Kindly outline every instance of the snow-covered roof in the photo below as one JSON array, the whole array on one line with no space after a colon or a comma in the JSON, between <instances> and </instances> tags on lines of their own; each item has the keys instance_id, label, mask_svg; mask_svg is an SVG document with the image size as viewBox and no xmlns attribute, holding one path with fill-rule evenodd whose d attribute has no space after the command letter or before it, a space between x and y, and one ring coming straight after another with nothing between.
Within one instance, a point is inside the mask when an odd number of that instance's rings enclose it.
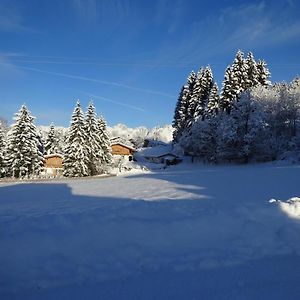
<instances>
[{"instance_id":1,"label":"snow-covered roof","mask_svg":"<svg viewBox=\"0 0 300 300\"><path fill-rule=\"evenodd\" d=\"M63 158L63 155L58 153L53 153L55 154L44 155L44 159L45 158L57 157L57 156L61 158Z\"/></svg>"},{"instance_id":2,"label":"snow-covered roof","mask_svg":"<svg viewBox=\"0 0 300 300\"><path fill-rule=\"evenodd\" d=\"M113 142L112 141L111 146L115 145L119 145L129 149L135 151L135 148L133 147L120 142Z\"/></svg>"},{"instance_id":3,"label":"snow-covered roof","mask_svg":"<svg viewBox=\"0 0 300 300\"><path fill-rule=\"evenodd\" d=\"M114 137L110 139L111 145L115 145L118 144L132 150L135 150L134 146L130 141L123 139L125 138L119 137Z\"/></svg>"},{"instance_id":4,"label":"snow-covered roof","mask_svg":"<svg viewBox=\"0 0 300 300\"><path fill-rule=\"evenodd\" d=\"M167 146L160 145L160 146L144 148L139 151L139 155L143 156L144 157L158 157L167 156L169 155L175 157L177 156L173 153L172 152L172 145L165 145Z\"/></svg>"}]
</instances>

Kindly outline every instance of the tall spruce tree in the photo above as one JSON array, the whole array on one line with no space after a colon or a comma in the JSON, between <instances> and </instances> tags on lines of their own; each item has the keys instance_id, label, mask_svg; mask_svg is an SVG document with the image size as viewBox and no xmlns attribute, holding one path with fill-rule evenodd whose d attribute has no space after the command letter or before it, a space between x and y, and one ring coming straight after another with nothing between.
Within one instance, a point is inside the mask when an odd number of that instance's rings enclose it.
<instances>
[{"instance_id":1,"label":"tall spruce tree","mask_svg":"<svg viewBox=\"0 0 300 300\"><path fill-rule=\"evenodd\" d=\"M53 124L50 125L50 129L49 131L46 139L44 149L45 147L45 152L47 155L52 154L59 152L59 142L55 132L55 128Z\"/></svg>"},{"instance_id":2,"label":"tall spruce tree","mask_svg":"<svg viewBox=\"0 0 300 300\"><path fill-rule=\"evenodd\" d=\"M8 134L7 146L6 151L6 155L7 167L9 175L18 178L28 177L32 175L38 175L40 172L43 165L43 156L39 148L40 144L36 128L34 124L34 117L32 117L26 106L22 105L20 109L15 118L15 122L12 127Z\"/></svg>"},{"instance_id":3,"label":"tall spruce tree","mask_svg":"<svg viewBox=\"0 0 300 300\"><path fill-rule=\"evenodd\" d=\"M199 115L200 116L201 115L203 106L204 106L202 102L203 98L203 89L205 86L205 75L204 70L205 69L201 68L200 69L197 73L197 74L193 88L191 92L191 95L188 107L187 116L188 121L187 123L187 127L191 127L195 120L195 117Z\"/></svg>"},{"instance_id":4,"label":"tall spruce tree","mask_svg":"<svg viewBox=\"0 0 300 300\"><path fill-rule=\"evenodd\" d=\"M182 123L182 117L184 109L183 97L184 97L185 86L183 86L179 94L175 109L173 122L172 123L172 127L174 128L173 135L173 140L175 141L177 140L177 136L180 131Z\"/></svg>"},{"instance_id":5,"label":"tall spruce tree","mask_svg":"<svg viewBox=\"0 0 300 300\"><path fill-rule=\"evenodd\" d=\"M244 54L239 50L236 55L236 56L232 65L226 69L223 83L223 87L221 95L221 107L228 112L230 112L232 108L238 100L241 94L248 89L258 85L258 84L267 85L269 84L268 77L269 79L270 74L268 70L264 61L260 61L256 62L252 53L249 52L246 59L244 59Z\"/></svg>"},{"instance_id":6,"label":"tall spruce tree","mask_svg":"<svg viewBox=\"0 0 300 300\"><path fill-rule=\"evenodd\" d=\"M208 118L210 117L218 114L220 109L220 99L218 91L218 87L216 82L214 82L213 86L209 95L208 101L206 109L206 117Z\"/></svg>"},{"instance_id":7,"label":"tall spruce tree","mask_svg":"<svg viewBox=\"0 0 300 300\"><path fill-rule=\"evenodd\" d=\"M247 88L248 78L248 73L246 61L244 58L244 53L241 51L239 49L232 65L233 78L236 91L237 97Z\"/></svg>"},{"instance_id":8,"label":"tall spruce tree","mask_svg":"<svg viewBox=\"0 0 300 300\"><path fill-rule=\"evenodd\" d=\"M110 137L109 137L105 119L101 116L98 120L98 126L100 134L100 140L101 150L100 155L101 153L100 162L101 162L100 169L104 173L109 165L110 166L112 162L112 158L110 141Z\"/></svg>"},{"instance_id":9,"label":"tall spruce tree","mask_svg":"<svg viewBox=\"0 0 300 300\"><path fill-rule=\"evenodd\" d=\"M5 138L3 130L1 124L1 120L0 123L0 178L5 176L6 171L5 170Z\"/></svg>"},{"instance_id":10,"label":"tall spruce tree","mask_svg":"<svg viewBox=\"0 0 300 300\"><path fill-rule=\"evenodd\" d=\"M231 67L227 67L226 71L225 72L224 80L222 84L223 85L222 90L220 101L220 106L225 112L229 113L233 106L233 104L237 97L237 90L234 83L234 75Z\"/></svg>"},{"instance_id":11,"label":"tall spruce tree","mask_svg":"<svg viewBox=\"0 0 300 300\"><path fill-rule=\"evenodd\" d=\"M191 99L196 81L197 77L194 71L192 71L189 76L188 76L186 85L183 87L178 99L174 116L173 129L174 127L173 140L176 142L178 142L182 134L182 133L188 125L190 121L190 115L188 112L190 111L191 103Z\"/></svg>"},{"instance_id":12,"label":"tall spruce tree","mask_svg":"<svg viewBox=\"0 0 300 300\"><path fill-rule=\"evenodd\" d=\"M79 100L78 100L72 115L71 121L69 129L67 136L66 143L64 158L64 175L70 177L81 177L89 175L89 154L88 147L86 143L87 140L85 128L84 114L83 114Z\"/></svg>"},{"instance_id":13,"label":"tall spruce tree","mask_svg":"<svg viewBox=\"0 0 300 300\"><path fill-rule=\"evenodd\" d=\"M257 64L258 76L258 82L262 85L269 85L270 83L269 78L271 74L268 69L267 66L266 62L263 60L258 60Z\"/></svg>"},{"instance_id":14,"label":"tall spruce tree","mask_svg":"<svg viewBox=\"0 0 300 300\"><path fill-rule=\"evenodd\" d=\"M249 52L245 61L247 69L247 73L246 88L250 88L259 84L259 74L256 61L255 60L252 52Z\"/></svg>"},{"instance_id":15,"label":"tall spruce tree","mask_svg":"<svg viewBox=\"0 0 300 300\"><path fill-rule=\"evenodd\" d=\"M89 159L88 165L89 175L93 176L94 175L101 173L101 168L103 153L103 148L101 136L102 132L100 130L96 116L95 108L92 102L91 102L88 107L85 120L86 143L88 150L88 161Z\"/></svg>"}]
</instances>

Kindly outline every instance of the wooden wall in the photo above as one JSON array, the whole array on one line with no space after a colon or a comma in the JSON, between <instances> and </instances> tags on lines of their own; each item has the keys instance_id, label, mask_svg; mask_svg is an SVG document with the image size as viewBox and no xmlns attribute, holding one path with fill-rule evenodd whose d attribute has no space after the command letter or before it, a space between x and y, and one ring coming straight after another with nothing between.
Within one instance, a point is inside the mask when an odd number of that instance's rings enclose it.
<instances>
[{"instance_id":1,"label":"wooden wall","mask_svg":"<svg viewBox=\"0 0 300 300\"><path fill-rule=\"evenodd\" d=\"M55 156L51 157L45 158L45 167L52 168L63 168L62 159L62 158L58 156Z\"/></svg>"},{"instance_id":2,"label":"wooden wall","mask_svg":"<svg viewBox=\"0 0 300 300\"><path fill-rule=\"evenodd\" d=\"M112 154L115 155L132 155L133 151L130 149L118 144L116 144L111 146L112 150Z\"/></svg>"}]
</instances>

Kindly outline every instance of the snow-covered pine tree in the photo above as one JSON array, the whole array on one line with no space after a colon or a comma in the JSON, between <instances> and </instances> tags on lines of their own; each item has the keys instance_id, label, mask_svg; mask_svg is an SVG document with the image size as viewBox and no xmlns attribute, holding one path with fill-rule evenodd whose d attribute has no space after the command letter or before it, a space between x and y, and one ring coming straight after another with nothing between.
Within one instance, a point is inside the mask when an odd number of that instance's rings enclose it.
<instances>
[{"instance_id":1,"label":"snow-covered pine tree","mask_svg":"<svg viewBox=\"0 0 300 300\"><path fill-rule=\"evenodd\" d=\"M5 138L3 130L1 125L2 125L0 120L0 178L5 176L5 147Z\"/></svg>"},{"instance_id":2,"label":"snow-covered pine tree","mask_svg":"<svg viewBox=\"0 0 300 300\"><path fill-rule=\"evenodd\" d=\"M71 121L67 137L63 163L64 165L64 176L71 177L81 177L89 175L88 164L89 166L89 159L88 155L89 153L88 148L86 144L86 135L84 117L79 100L78 100L72 115Z\"/></svg>"},{"instance_id":3,"label":"snow-covered pine tree","mask_svg":"<svg viewBox=\"0 0 300 300\"><path fill-rule=\"evenodd\" d=\"M193 114L193 121L200 119L204 120L206 108L209 100L209 96L214 83L212 71L210 67L211 66L207 66L199 75L198 82L199 87L197 93L198 98L195 102L195 106Z\"/></svg>"},{"instance_id":4,"label":"snow-covered pine tree","mask_svg":"<svg viewBox=\"0 0 300 300\"><path fill-rule=\"evenodd\" d=\"M187 121L186 127L190 128L195 121L196 115L196 113L200 115L203 107L202 102L203 87L205 87L205 79L204 69L201 67L196 76L194 86L193 84L193 88L191 91L191 95L188 107L187 113L187 117L188 123Z\"/></svg>"},{"instance_id":5,"label":"snow-covered pine tree","mask_svg":"<svg viewBox=\"0 0 300 300\"><path fill-rule=\"evenodd\" d=\"M32 175L38 175L43 167L43 156L39 148L40 144L36 128L34 124L34 117L31 116L30 113L25 105L22 105L20 109L15 118L15 122L12 127L8 134L7 144L6 151L6 155L7 169L10 176L18 178L28 177Z\"/></svg>"},{"instance_id":6,"label":"snow-covered pine tree","mask_svg":"<svg viewBox=\"0 0 300 300\"><path fill-rule=\"evenodd\" d=\"M225 77L223 82L223 86L221 98L221 107L229 113L241 94L243 92L249 87L248 68L244 55L242 51L238 50L232 66L227 68L225 72Z\"/></svg>"},{"instance_id":7,"label":"snow-covered pine tree","mask_svg":"<svg viewBox=\"0 0 300 300\"><path fill-rule=\"evenodd\" d=\"M178 134L180 131L182 123L182 111L184 108L183 98L185 89L185 86L183 86L179 94L175 109L174 118L172 123L172 127L174 128L173 136L173 140L176 141L177 139Z\"/></svg>"},{"instance_id":8,"label":"snow-covered pine tree","mask_svg":"<svg viewBox=\"0 0 300 300\"><path fill-rule=\"evenodd\" d=\"M258 60L257 64L258 76L258 82L262 85L269 85L270 83L269 78L271 74L268 69L267 66L266 62L263 60Z\"/></svg>"},{"instance_id":9,"label":"snow-covered pine tree","mask_svg":"<svg viewBox=\"0 0 300 300\"><path fill-rule=\"evenodd\" d=\"M45 152L47 155L56 153L60 152L59 149L59 142L57 136L56 137L55 127L52 123L50 126L50 130L49 131L46 139L44 149L45 147Z\"/></svg>"},{"instance_id":10,"label":"snow-covered pine tree","mask_svg":"<svg viewBox=\"0 0 300 300\"><path fill-rule=\"evenodd\" d=\"M190 121L188 112L189 108L191 105L191 97L193 92L197 77L194 71L192 71L189 76L188 76L186 85L183 87L182 94L180 93L179 97L178 102L180 102L180 106L178 103L178 108L177 112L175 112L177 120L177 121L174 120L174 125L175 123L176 121L176 127L174 126L174 132L173 137L175 142L178 142L182 134L182 133L188 125Z\"/></svg>"},{"instance_id":11,"label":"snow-covered pine tree","mask_svg":"<svg viewBox=\"0 0 300 300\"><path fill-rule=\"evenodd\" d=\"M91 102L88 107L85 120L86 142L88 149L88 158L89 160L88 165L89 175L93 176L102 172L102 170L104 151L103 144L104 144L102 136L104 134L100 128L96 115L95 108L92 102Z\"/></svg>"},{"instance_id":12,"label":"snow-covered pine tree","mask_svg":"<svg viewBox=\"0 0 300 300\"><path fill-rule=\"evenodd\" d=\"M214 82L213 86L209 95L208 101L206 109L206 118L216 115L219 113L220 105L220 99L218 91L218 87L216 82Z\"/></svg>"},{"instance_id":13,"label":"snow-covered pine tree","mask_svg":"<svg viewBox=\"0 0 300 300\"><path fill-rule=\"evenodd\" d=\"M245 64L246 62L247 71L246 88L250 88L259 84L259 73L257 68L257 64L255 60L252 52L249 52L246 59Z\"/></svg>"},{"instance_id":14,"label":"snow-covered pine tree","mask_svg":"<svg viewBox=\"0 0 300 300\"><path fill-rule=\"evenodd\" d=\"M248 73L246 61L244 58L244 53L241 51L239 49L232 65L233 77L235 84L236 91L237 97L244 91L247 89L248 77Z\"/></svg>"},{"instance_id":15,"label":"snow-covered pine tree","mask_svg":"<svg viewBox=\"0 0 300 300\"><path fill-rule=\"evenodd\" d=\"M227 67L224 78L220 100L220 105L221 109L229 113L232 108L237 97L236 89L235 84L234 75L231 67Z\"/></svg>"},{"instance_id":16,"label":"snow-covered pine tree","mask_svg":"<svg viewBox=\"0 0 300 300\"><path fill-rule=\"evenodd\" d=\"M108 134L107 126L104 118L101 116L98 120L98 126L100 134L101 148L101 152L100 163L101 161L100 169L102 172L106 172L108 166L109 167L112 163L112 156L111 151L110 138Z\"/></svg>"}]
</instances>

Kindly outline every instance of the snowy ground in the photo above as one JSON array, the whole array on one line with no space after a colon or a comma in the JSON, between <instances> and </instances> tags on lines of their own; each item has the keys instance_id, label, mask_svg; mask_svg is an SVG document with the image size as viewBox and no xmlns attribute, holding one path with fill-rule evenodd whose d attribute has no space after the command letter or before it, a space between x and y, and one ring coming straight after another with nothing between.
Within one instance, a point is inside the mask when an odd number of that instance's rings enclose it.
<instances>
[{"instance_id":1,"label":"snowy ground","mask_svg":"<svg viewBox=\"0 0 300 300\"><path fill-rule=\"evenodd\" d=\"M275 166L269 165L221 167L198 166L184 164L154 173L149 172L126 176L98 179L55 181L44 183L0 183L0 299L180 299L300 299L300 206L296 198L286 202L290 198L300 196L300 166ZM268 202L272 199L281 200Z\"/></svg>"}]
</instances>

